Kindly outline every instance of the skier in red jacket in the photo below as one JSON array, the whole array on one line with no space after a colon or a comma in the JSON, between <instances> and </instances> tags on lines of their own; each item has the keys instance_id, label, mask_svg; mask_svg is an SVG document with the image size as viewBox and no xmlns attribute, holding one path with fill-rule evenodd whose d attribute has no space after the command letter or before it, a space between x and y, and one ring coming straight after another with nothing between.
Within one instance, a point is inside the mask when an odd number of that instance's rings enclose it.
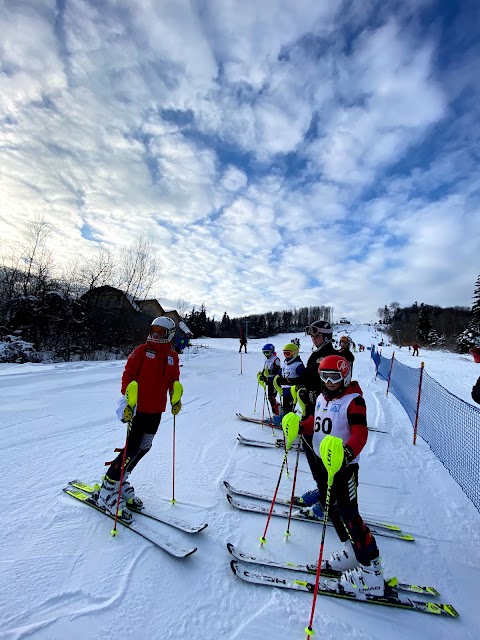
<instances>
[{"instance_id":1,"label":"skier in red jacket","mask_svg":"<svg viewBox=\"0 0 480 640\"><path fill-rule=\"evenodd\" d=\"M132 515L128 508L129 504L140 509L143 505L142 501L135 496L135 492L128 480L129 475L141 459L151 448L153 439L158 429L162 415L166 408L168 391L170 397L172 414L177 415L182 407L180 398L183 390L179 380L180 375L178 354L172 349L171 343L175 334L175 322L170 318L162 316L153 320L146 343L139 345L129 356L123 373L121 387L122 398L119 403L118 416L123 422L132 422L128 437L119 509L120 518L129 523L132 519ZM93 495L97 498L97 504L111 514L116 514L117 503L124 453L123 449L111 464L98 493ZM138 393L136 405L132 408L124 397L131 382L138 383Z\"/></svg>"}]
</instances>

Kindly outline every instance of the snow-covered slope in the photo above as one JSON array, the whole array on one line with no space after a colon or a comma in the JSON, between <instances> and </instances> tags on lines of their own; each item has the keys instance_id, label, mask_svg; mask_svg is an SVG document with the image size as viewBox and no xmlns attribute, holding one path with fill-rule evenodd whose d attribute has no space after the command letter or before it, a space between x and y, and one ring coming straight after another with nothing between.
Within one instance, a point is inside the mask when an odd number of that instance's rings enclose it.
<instances>
[{"instance_id":1,"label":"snow-covered slope","mask_svg":"<svg viewBox=\"0 0 480 640\"><path fill-rule=\"evenodd\" d=\"M172 489L172 417L166 413L152 449L131 476L137 491L152 511L166 510L193 521L208 521L209 527L195 537L149 521L146 526L189 544L195 543L199 551L185 560L176 560L122 528L114 539L109 535L113 522L61 493L69 479L98 480L115 447L124 445L125 427L114 418L124 362L77 363L50 365L1 365L0 374L2 392L1 461L4 494L1 550L2 582L0 639L48 640L159 639L291 640L304 638L312 601L309 595L247 585L230 572L227 540L246 550L295 561L314 562L318 555L321 526L293 521L289 542L285 541L286 520L271 520L265 550L258 549L266 518L234 510L225 499L224 478L242 487L274 493L282 458L281 450L248 448L237 443L236 433L272 440L272 431L237 420L235 411L253 415L256 393L256 372L262 367L261 340L249 339L248 354L238 355L238 340L201 340L196 353L181 355L185 405L176 422L175 506L169 505ZM325 639L472 640L480 638L480 515L423 441L412 447L412 429L406 414L393 396L385 397L385 382L375 379L369 351L356 354L355 375L364 389L370 424L389 433L371 433L362 457L360 472L360 504L363 515L398 523L417 538L414 543L378 538L386 572L410 581L434 585L442 593L441 600L454 604L462 617L454 620L319 597L314 623L316 637ZM465 357L447 353L423 352L414 360L404 348L395 355L411 367L425 360L426 370L444 386L466 400L480 367ZM372 327L353 326L349 328L356 343L375 343ZM302 455L298 477L299 492L313 486ZM327 529L326 554L339 546L332 528ZM293 474L282 479L279 493L288 497ZM304 361L310 353L309 338L299 334ZM273 337L278 352L295 334ZM261 416L263 398L259 395L255 408ZM295 462L295 452L289 454L290 470ZM384 347L383 354L388 357L394 348Z\"/></svg>"}]
</instances>

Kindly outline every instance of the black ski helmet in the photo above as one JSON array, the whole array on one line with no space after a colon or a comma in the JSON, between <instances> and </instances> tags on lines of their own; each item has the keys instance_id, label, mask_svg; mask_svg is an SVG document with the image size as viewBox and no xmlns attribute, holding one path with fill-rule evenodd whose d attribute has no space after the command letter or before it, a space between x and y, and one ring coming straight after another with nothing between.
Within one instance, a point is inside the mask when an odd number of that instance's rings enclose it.
<instances>
[{"instance_id":1,"label":"black ski helmet","mask_svg":"<svg viewBox=\"0 0 480 640\"><path fill-rule=\"evenodd\" d=\"M333 337L333 329L329 322L323 320L315 321L306 327L305 331L307 335L315 335L321 333L323 336L325 342L331 341Z\"/></svg>"}]
</instances>

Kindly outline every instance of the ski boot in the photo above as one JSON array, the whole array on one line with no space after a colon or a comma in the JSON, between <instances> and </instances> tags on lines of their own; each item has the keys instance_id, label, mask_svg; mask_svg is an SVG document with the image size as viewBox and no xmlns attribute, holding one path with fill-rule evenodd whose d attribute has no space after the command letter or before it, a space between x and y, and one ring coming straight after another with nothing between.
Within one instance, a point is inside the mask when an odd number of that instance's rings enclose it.
<instances>
[{"instance_id":1,"label":"ski boot","mask_svg":"<svg viewBox=\"0 0 480 640\"><path fill-rule=\"evenodd\" d=\"M97 505L111 515L115 516L117 509L117 505L119 489L119 481L114 481L105 476L97 496L95 493L92 497L96 498ZM131 523L133 519L132 513L127 508L124 498L120 495L120 499L118 511L118 517L127 524Z\"/></svg>"},{"instance_id":2,"label":"ski boot","mask_svg":"<svg viewBox=\"0 0 480 640\"><path fill-rule=\"evenodd\" d=\"M133 487L128 480L130 474L129 472L125 472L123 477L121 493L122 498L125 500L127 507L133 507L139 510L143 508L143 501L139 498L135 496L135 491Z\"/></svg>"},{"instance_id":3,"label":"ski boot","mask_svg":"<svg viewBox=\"0 0 480 640\"><path fill-rule=\"evenodd\" d=\"M359 563L355 555L351 541L347 540L344 544L344 549L339 552L333 552L328 560L322 560L322 569L329 570L333 570L342 572L353 569L359 566Z\"/></svg>"},{"instance_id":4,"label":"ski boot","mask_svg":"<svg viewBox=\"0 0 480 640\"><path fill-rule=\"evenodd\" d=\"M319 520L323 520L324 516L324 512L323 507L318 501L313 506L300 509L300 513L308 517L313 518Z\"/></svg>"},{"instance_id":5,"label":"ski boot","mask_svg":"<svg viewBox=\"0 0 480 640\"><path fill-rule=\"evenodd\" d=\"M370 566L361 565L351 570L344 571L340 579L340 586L348 593L352 593L356 595L366 594L381 597L385 595L385 583L383 575L383 570L381 558L379 557L371 561Z\"/></svg>"},{"instance_id":6,"label":"ski boot","mask_svg":"<svg viewBox=\"0 0 480 640\"><path fill-rule=\"evenodd\" d=\"M299 497L294 497L294 505L302 507L309 507L314 505L318 502L319 496L319 492L317 488L312 490L308 491Z\"/></svg>"}]
</instances>

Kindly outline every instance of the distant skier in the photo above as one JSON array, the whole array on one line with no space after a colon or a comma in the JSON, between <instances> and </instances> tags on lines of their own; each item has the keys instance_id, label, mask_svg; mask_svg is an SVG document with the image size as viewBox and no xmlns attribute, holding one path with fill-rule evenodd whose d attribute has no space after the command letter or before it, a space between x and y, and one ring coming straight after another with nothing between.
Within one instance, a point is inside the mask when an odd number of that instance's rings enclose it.
<instances>
[{"instance_id":1,"label":"distant skier","mask_svg":"<svg viewBox=\"0 0 480 640\"><path fill-rule=\"evenodd\" d=\"M350 364L351 372L353 372L353 365L355 358L353 354L350 349L351 339L347 336L343 336L340 338L339 345L340 347L338 353L347 360Z\"/></svg>"},{"instance_id":2,"label":"distant skier","mask_svg":"<svg viewBox=\"0 0 480 640\"><path fill-rule=\"evenodd\" d=\"M138 346L129 356L122 377L121 390L122 396L116 415L124 422L132 423L128 437L119 508L119 517L126 522L133 520L128 504L141 508L143 503L135 494L134 488L128 481L130 474L138 463L149 451L166 407L167 393L170 393L171 413L176 416L182 408L181 397L183 389L179 379L180 374L178 355L170 346L175 334L175 322L170 318L162 316L153 320L146 342ZM111 514L116 513L124 453L123 448L116 459L112 462L105 475L101 486L93 497L97 499L97 504ZM138 385L138 403L124 396L136 381Z\"/></svg>"},{"instance_id":3,"label":"distant skier","mask_svg":"<svg viewBox=\"0 0 480 640\"><path fill-rule=\"evenodd\" d=\"M264 389L266 388L269 402L274 416L278 416L280 413L280 408L276 398L276 390L273 383L275 376L281 372L281 363L275 351L275 345L268 343L262 347L262 352L266 359L264 369L258 372L257 377L258 382Z\"/></svg>"},{"instance_id":4,"label":"distant skier","mask_svg":"<svg viewBox=\"0 0 480 640\"><path fill-rule=\"evenodd\" d=\"M479 377L476 383L472 388L471 394L472 398L476 403L480 404L480 377Z\"/></svg>"},{"instance_id":5,"label":"distant skier","mask_svg":"<svg viewBox=\"0 0 480 640\"><path fill-rule=\"evenodd\" d=\"M241 351L243 346L245 353L247 353L247 339L243 334L239 341L240 343L239 354Z\"/></svg>"},{"instance_id":6,"label":"distant skier","mask_svg":"<svg viewBox=\"0 0 480 640\"><path fill-rule=\"evenodd\" d=\"M178 354L182 354L185 348L189 347L190 340L189 338L185 336L181 336L176 339L174 345L174 349Z\"/></svg>"},{"instance_id":7,"label":"distant skier","mask_svg":"<svg viewBox=\"0 0 480 640\"><path fill-rule=\"evenodd\" d=\"M415 356L419 356L419 346L417 342L416 341L413 345L413 350L412 355Z\"/></svg>"},{"instance_id":8,"label":"distant skier","mask_svg":"<svg viewBox=\"0 0 480 640\"><path fill-rule=\"evenodd\" d=\"M343 443L343 465L334 477L328 515L344 547L340 552L334 552L322 567L326 569L333 569L343 572L339 582L346 592L383 596L385 587L382 564L375 538L359 513L357 499L359 456L367 441L368 433L365 401L362 396L362 391L357 381L351 381L350 366L346 359L338 355L331 355L322 359L319 368L319 376L322 386L322 392L317 399L315 415L301 421L297 414L291 413L284 416L282 421L288 448L299 433L310 434L313 438L314 464L311 468L318 490L319 504L314 506L312 510L317 517L323 517L327 486L327 471L319 454L320 445L325 438L339 438Z\"/></svg>"}]
</instances>

